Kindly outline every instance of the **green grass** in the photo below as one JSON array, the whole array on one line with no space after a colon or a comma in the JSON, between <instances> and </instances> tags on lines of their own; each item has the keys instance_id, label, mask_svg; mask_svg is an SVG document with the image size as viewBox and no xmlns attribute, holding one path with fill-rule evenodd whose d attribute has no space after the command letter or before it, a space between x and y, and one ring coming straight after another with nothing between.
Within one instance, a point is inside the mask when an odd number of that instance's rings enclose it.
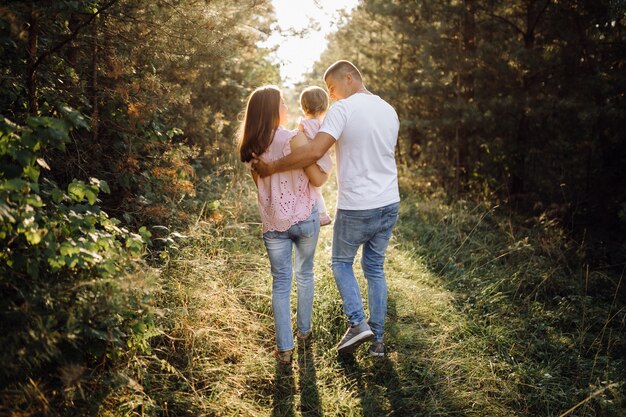
<instances>
[{"instance_id":1,"label":"green grass","mask_svg":"<svg viewBox=\"0 0 626 417\"><path fill-rule=\"evenodd\" d=\"M332 228L323 227L316 257L316 292L314 304L314 342L298 350L292 367L278 367L272 355L274 347L269 264L263 247L253 184L244 171L224 171L206 193L207 202L221 201L199 214L163 264L158 295L161 335L152 338L152 351L132 366L138 386L129 392L127 404L111 414L183 416L559 416L581 402L568 416L616 416L624 414L624 305L619 296L620 277L601 269L588 271L575 246L553 220L539 218L524 222L499 207L465 202L445 204L442 197L409 172L401 172L403 200L400 219L388 253L389 307L386 334L389 356L382 360L369 359L362 348L351 361L339 359L333 349L347 326L329 265ZM335 208L332 184L324 189L330 209ZM207 192L220 188L220 194Z\"/></svg>"}]
</instances>

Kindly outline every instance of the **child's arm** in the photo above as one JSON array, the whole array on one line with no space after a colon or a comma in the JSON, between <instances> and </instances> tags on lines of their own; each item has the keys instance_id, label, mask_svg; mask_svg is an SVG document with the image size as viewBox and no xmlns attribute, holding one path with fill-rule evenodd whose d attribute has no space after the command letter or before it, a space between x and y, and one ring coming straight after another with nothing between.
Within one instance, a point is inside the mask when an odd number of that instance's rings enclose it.
<instances>
[{"instance_id":1,"label":"child's arm","mask_svg":"<svg viewBox=\"0 0 626 417\"><path fill-rule=\"evenodd\" d=\"M322 171L316 162L304 168L304 170L311 184L318 187L324 184L328 180L329 174ZM304 133L300 132L290 140L290 146L292 151L297 148L301 146L306 145L308 141Z\"/></svg>"}]
</instances>

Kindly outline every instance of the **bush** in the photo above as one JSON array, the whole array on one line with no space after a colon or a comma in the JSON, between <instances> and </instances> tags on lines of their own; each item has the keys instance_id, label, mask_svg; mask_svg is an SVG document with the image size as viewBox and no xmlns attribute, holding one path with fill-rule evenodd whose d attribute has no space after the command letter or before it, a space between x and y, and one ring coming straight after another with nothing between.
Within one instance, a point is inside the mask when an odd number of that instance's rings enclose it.
<instances>
[{"instance_id":1,"label":"bush","mask_svg":"<svg viewBox=\"0 0 626 417\"><path fill-rule=\"evenodd\" d=\"M109 190L106 182L91 177L87 182L75 179L63 189L40 173L50 169L45 159L46 152L64 149L72 129L88 127L81 115L70 108L61 108L58 117L30 117L22 127L0 116L0 340L0 412L21 410L24 415L40 414L75 415L80 408L91 414L98 406L93 393L101 397L129 381L117 373L116 366L127 353L143 348L142 336L151 326L149 293L142 274L136 273L150 233L142 227L137 235L120 226L119 221L109 216L98 207L98 194Z\"/></svg>"}]
</instances>

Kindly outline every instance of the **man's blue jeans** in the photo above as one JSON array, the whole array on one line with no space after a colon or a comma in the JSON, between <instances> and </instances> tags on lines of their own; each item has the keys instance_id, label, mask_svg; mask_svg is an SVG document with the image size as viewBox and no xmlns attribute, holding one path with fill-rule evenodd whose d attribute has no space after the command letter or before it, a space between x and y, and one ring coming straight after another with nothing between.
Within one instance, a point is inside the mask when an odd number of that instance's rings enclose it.
<instances>
[{"instance_id":1,"label":"man's blue jeans","mask_svg":"<svg viewBox=\"0 0 626 417\"><path fill-rule=\"evenodd\" d=\"M366 319L360 291L353 269L353 263L359 246L363 245L361 264L367 282L368 302L370 316L369 325L377 341L382 341L384 336L384 327L387 305L387 288L385 274L383 269L386 251L393 229L398 217L399 203L395 203L384 207L366 210L344 210L338 209L335 221L332 250L332 266L335 280L343 301L344 312L348 317L351 325L357 325Z\"/></svg>"},{"instance_id":2,"label":"man's blue jeans","mask_svg":"<svg viewBox=\"0 0 626 417\"><path fill-rule=\"evenodd\" d=\"M304 333L311 331L312 319L312 309L314 290L314 282L313 265L315 250L319 235L320 224L318 210L314 208L312 214L308 219L293 225L288 230L283 232L272 231L262 234L269 258L273 280L272 289L272 305L274 316L277 349L282 352L293 349L294 345L291 315L290 297L292 281L292 249L295 249L294 265L297 288L297 328Z\"/></svg>"}]
</instances>

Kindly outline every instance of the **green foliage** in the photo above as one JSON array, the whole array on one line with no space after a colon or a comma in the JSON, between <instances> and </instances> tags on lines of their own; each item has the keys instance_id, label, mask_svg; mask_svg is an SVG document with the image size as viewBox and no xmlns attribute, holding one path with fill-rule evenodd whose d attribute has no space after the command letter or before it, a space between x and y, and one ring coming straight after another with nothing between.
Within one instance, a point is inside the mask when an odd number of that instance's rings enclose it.
<instances>
[{"instance_id":1,"label":"green foliage","mask_svg":"<svg viewBox=\"0 0 626 417\"><path fill-rule=\"evenodd\" d=\"M278 82L278 66L266 59L269 52L256 44L271 31L272 11L269 0L220 1L190 0L178 1L90 0L39 2L17 0L0 6L0 111L3 115L0 128L0 286L1 292L0 414L7 412L28 415L97 415L102 404L107 411L131 414L152 400L142 392L141 375L145 370L173 370L158 359L141 368L139 356L154 357L150 342L161 333L152 314L151 288L147 288L151 270L143 263L153 224L161 225L163 230L189 223L197 212L216 213L215 222L220 222L218 206L206 205L196 191L216 187L212 178L201 175L227 162L234 146L232 136L247 93L261 83ZM154 245L167 245L174 252L174 239L183 236L174 232ZM167 261L169 252L158 252L151 260Z\"/></svg>"},{"instance_id":2,"label":"green foliage","mask_svg":"<svg viewBox=\"0 0 626 417\"><path fill-rule=\"evenodd\" d=\"M256 46L270 31L272 11L268 1L245 0L241 2L190 0L173 3L167 1L81 0L68 2L44 3L17 1L0 13L0 51L6 59L0 63L0 89L0 110L13 120L25 122L31 99L37 103L38 115L59 116L58 103L67 103L90 117L87 122L91 129L74 131L65 151L52 151L46 157L52 169L48 176L60 183L68 183L79 174L95 176L108 182L112 193L101 196L102 206L121 214L126 222L133 225L158 224L169 226L185 221L186 201L194 198L198 169L212 169L228 159L234 145L232 138L246 95L259 84L278 82L278 66L267 61L268 50ZM30 40L36 41L37 66L33 69L28 64ZM31 71L34 72L34 98L29 89Z\"/></svg>"},{"instance_id":3,"label":"green foliage","mask_svg":"<svg viewBox=\"0 0 626 417\"><path fill-rule=\"evenodd\" d=\"M130 232L97 206L99 192L109 192L108 183L93 178L87 183L75 179L64 189L41 175L41 170L51 169L43 156L53 149L64 149L73 128L85 126L83 118L73 110L65 108L66 119L39 117L28 118L25 126L19 126L3 117L0 123L0 217L0 289L2 293L0 300L1 345L0 396L5 407L30 413L45 413L52 409L65 416L64 410L76 407L87 409L95 407L89 395L104 396L108 390L107 373L130 349L145 349L145 341L155 332L144 324L149 316L148 291L137 275L134 289L130 285L128 275L137 267L150 235L144 227L139 234ZM36 399L29 397L29 386L41 391ZM103 371L95 372L97 367L103 367Z\"/></svg>"},{"instance_id":4,"label":"green foliage","mask_svg":"<svg viewBox=\"0 0 626 417\"><path fill-rule=\"evenodd\" d=\"M439 285L453 293L455 310L463 317L464 322L452 335L454 355L468 355L467 369L474 369L483 360L489 359L490 377L497 385L490 394L495 400L523 415L558 415L580 401L587 400L574 415L587 416L617 416L622 414L625 404L623 388L626 377L622 352L625 348L623 285L619 276L604 269L594 269L587 264L580 248L557 222L545 215L524 219L488 202L476 204L465 201L446 204L436 195L429 195L431 188L418 185L417 176L406 173L402 182L403 202L397 235L399 245L423 261L438 279ZM597 391L598 396L586 398Z\"/></svg>"},{"instance_id":5,"label":"green foliage","mask_svg":"<svg viewBox=\"0 0 626 417\"><path fill-rule=\"evenodd\" d=\"M612 1L482 1L470 0L441 2L368 0L361 2L337 33L329 36L329 46L315 65L311 77L312 82L319 82L327 65L340 58L354 61L364 74L367 88L394 104L402 124L397 159L417 167L426 167L445 188L451 198L463 198L469 194L488 196L533 214L533 210L545 211L563 220L590 243L589 254L597 260L611 264L622 264L625 229L619 217L626 186L622 172L626 162L626 153L621 126L626 117L623 53L625 38L623 7ZM614 242L611 249L604 250L607 241Z\"/></svg>"}]
</instances>

